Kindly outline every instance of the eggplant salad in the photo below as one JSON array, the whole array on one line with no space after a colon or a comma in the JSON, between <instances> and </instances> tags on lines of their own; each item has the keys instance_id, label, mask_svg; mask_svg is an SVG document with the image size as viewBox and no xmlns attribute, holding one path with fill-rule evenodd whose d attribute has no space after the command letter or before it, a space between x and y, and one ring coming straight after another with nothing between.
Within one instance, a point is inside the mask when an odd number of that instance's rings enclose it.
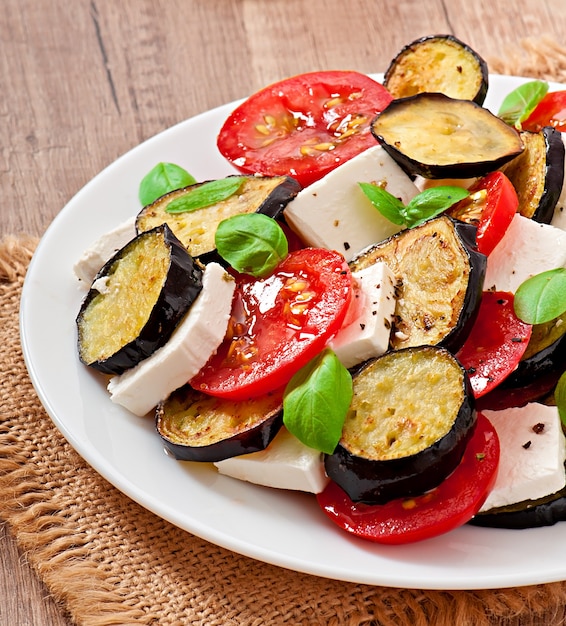
<instances>
[{"instance_id":1,"label":"eggplant salad","mask_svg":"<svg viewBox=\"0 0 566 626\"><path fill-rule=\"evenodd\" d=\"M559 118L566 92L551 92L544 81L526 81L505 97L498 112L483 107L490 83L487 65L474 49L451 35L432 35L407 44L391 61L382 82L353 71L318 71L291 77L263 88L234 108L215 138L218 151L235 169L227 178L197 181L180 165L161 161L139 181L140 212L92 244L73 268L86 293L76 317L78 359L102 377L111 401L140 417L149 415L167 453L179 461L208 463L225 476L272 488L312 493L322 513L344 531L375 543L400 544L425 540L466 524L513 529L550 525L566 519L566 251L565 121Z\"/></svg>"}]
</instances>

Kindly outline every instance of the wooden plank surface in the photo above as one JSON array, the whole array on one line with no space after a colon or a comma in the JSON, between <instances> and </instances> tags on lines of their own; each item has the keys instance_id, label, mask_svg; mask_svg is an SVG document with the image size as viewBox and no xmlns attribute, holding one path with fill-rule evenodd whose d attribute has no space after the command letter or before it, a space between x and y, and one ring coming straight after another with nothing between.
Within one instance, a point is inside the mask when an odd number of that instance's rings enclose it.
<instances>
[{"instance_id":1,"label":"wooden plank surface","mask_svg":"<svg viewBox=\"0 0 566 626\"><path fill-rule=\"evenodd\" d=\"M105 166L145 139L186 118L249 93L267 83L303 71L322 69L354 69L366 72L383 71L394 54L407 42L425 34L452 33L464 40L486 58L503 57L525 37L549 36L560 43L566 30L566 2L562 0L396 0L308 0L212 0L208 1L102 0L3 0L0 21L0 121L0 234L25 232L40 236L68 200ZM24 561L6 527L0 534L0 621L2 625L66 626L70 624ZM562 615L548 618L544 624L557 624ZM534 626L535 622L522 620L522 626Z\"/></svg>"}]
</instances>

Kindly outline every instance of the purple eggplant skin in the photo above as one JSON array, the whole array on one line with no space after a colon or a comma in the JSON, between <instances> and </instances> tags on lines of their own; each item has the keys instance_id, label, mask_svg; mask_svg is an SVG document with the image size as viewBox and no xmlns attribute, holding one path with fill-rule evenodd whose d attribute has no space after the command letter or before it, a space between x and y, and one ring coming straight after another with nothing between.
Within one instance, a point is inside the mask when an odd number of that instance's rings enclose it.
<instances>
[{"instance_id":1,"label":"purple eggplant skin","mask_svg":"<svg viewBox=\"0 0 566 626\"><path fill-rule=\"evenodd\" d=\"M82 303L76 320L79 337L79 357L83 363L105 374L118 375L133 367L166 344L177 326L202 290L203 267L196 262L165 223L147 232L148 235L160 234L170 253L170 261L165 282L149 316L137 337L103 360L96 360L88 363L83 360L80 347L81 337L81 319L92 301L100 292L92 286ZM119 261L138 241L145 234L140 234L127 244L105 263L96 276L93 283L109 275Z\"/></svg>"},{"instance_id":2,"label":"purple eggplant skin","mask_svg":"<svg viewBox=\"0 0 566 626\"><path fill-rule=\"evenodd\" d=\"M436 72L441 71L436 60L436 48L439 43L441 48L440 52L450 60L456 76L462 75L463 66L470 68L475 65L472 75L466 72L465 80L457 80L466 90L466 94L461 93L452 97L468 98L477 104L482 105L485 100L489 85L489 76L487 63L479 54L468 45L452 35L445 34L423 36L403 47L390 63L384 75L383 85L390 90L395 98L421 91L439 91L438 84L447 82L444 75L439 82L435 77ZM399 82L401 93L393 86ZM410 84L407 88L403 86L406 80ZM468 90L475 85L475 93ZM450 90L454 89L455 85L451 83ZM428 56L429 63L424 62ZM414 71L407 72L407 68ZM412 62L410 57L415 57Z\"/></svg>"},{"instance_id":3,"label":"purple eggplant skin","mask_svg":"<svg viewBox=\"0 0 566 626\"><path fill-rule=\"evenodd\" d=\"M343 436L333 453L324 457L325 469L328 476L346 492L352 501L370 504L383 504L394 499L416 497L437 486L454 470L461 460L467 445L474 432L477 420L474 398L467 374L459 364L462 371L463 394L461 403L447 433L428 447L414 454L387 460L372 459L354 454L347 448ZM392 355L410 351L419 351L442 350L441 348L427 347L408 348L388 353ZM365 370L376 360L374 359L362 365L353 377L363 375ZM409 421L412 416L405 416Z\"/></svg>"},{"instance_id":4,"label":"purple eggplant skin","mask_svg":"<svg viewBox=\"0 0 566 626\"><path fill-rule=\"evenodd\" d=\"M269 394L261 398L238 402L210 397L186 385L175 391L168 399L159 404L156 410L155 421L156 429L168 453L179 461L214 462L237 456L264 450L278 433L283 423L282 395L277 393ZM190 418L196 423L195 427L188 425Z\"/></svg>"}]
</instances>

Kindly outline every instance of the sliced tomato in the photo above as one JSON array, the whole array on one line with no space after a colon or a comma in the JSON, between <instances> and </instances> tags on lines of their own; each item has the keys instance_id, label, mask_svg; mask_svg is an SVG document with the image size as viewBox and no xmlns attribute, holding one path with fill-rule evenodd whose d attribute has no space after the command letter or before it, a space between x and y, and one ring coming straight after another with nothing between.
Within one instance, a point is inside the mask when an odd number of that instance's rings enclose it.
<instances>
[{"instance_id":1,"label":"sliced tomato","mask_svg":"<svg viewBox=\"0 0 566 626\"><path fill-rule=\"evenodd\" d=\"M352 277L344 257L337 252L323 249L306 248L290 253L270 277L259 280L242 276L238 277L231 319L227 335L219 349L197 376L190 381L193 387L211 395L239 400L261 395L285 385L296 372L318 354L341 326L349 307L352 293Z\"/></svg>"},{"instance_id":2,"label":"sliced tomato","mask_svg":"<svg viewBox=\"0 0 566 626\"><path fill-rule=\"evenodd\" d=\"M236 108L223 125L217 139L218 150L242 172L269 175L291 175L305 187L369 147L377 144L370 131L371 119L388 105L393 98L382 85L364 74L352 71L322 71L298 75L273 84L257 92Z\"/></svg>"},{"instance_id":3,"label":"sliced tomato","mask_svg":"<svg viewBox=\"0 0 566 626\"><path fill-rule=\"evenodd\" d=\"M545 126L551 126L562 132L566 132L566 91L548 92L541 100L527 119L522 124L522 128L529 131L536 132L540 131Z\"/></svg>"},{"instance_id":4,"label":"sliced tomato","mask_svg":"<svg viewBox=\"0 0 566 626\"><path fill-rule=\"evenodd\" d=\"M499 171L495 171L477 180L469 189L470 195L452 207L449 212L452 217L478 226L476 238L478 250L488 256L502 238L510 224L518 208L519 203L517 194L513 185L506 175Z\"/></svg>"},{"instance_id":5,"label":"sliced tomato","mask_svg":"<svg viewBox=\"0 0 566 626\"><path fill-rule=\"evenodd\" d=\"M318 503L330 519L343 529L357 536L370 541L387 544L399 544L415 542L434 537L452 530L466 523L479 511L495 481L500 456L499 443L496 431L485 416L478 414L476 429L457 468L436 488L420 496L396 499L382 505L372 505L353 502L339 486L332 482L317 496Z\"/></svg>"},{"instance_id":6,"label":"sliced tomato","mask_svg":"<svg viewBox=\"0 0 566 626\"><path fill-rule=\"evenodd\" d=\"M532 326L521 321L514 313L514 297L512 293L487 291L482 294L478 315L470 334L456 356L468 373L475 397L480 397L494 389L515 369L526 349L532 332Z\"/></svg>"}]
</instances>

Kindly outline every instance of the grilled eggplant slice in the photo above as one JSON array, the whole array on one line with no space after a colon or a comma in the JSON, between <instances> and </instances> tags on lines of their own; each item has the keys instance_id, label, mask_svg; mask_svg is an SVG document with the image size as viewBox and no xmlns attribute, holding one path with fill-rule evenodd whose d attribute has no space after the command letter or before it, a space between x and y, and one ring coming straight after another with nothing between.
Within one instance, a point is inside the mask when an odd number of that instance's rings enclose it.
<instances>
[{"instance_id":1,"label":"grilled eggplant slice","mask_svg":"<svg viewBox=\"0 0 566 626\"><path fill-rule=\"evenodd\" d=\"M527 349L517 367L513 372L502 384L503 388L523 387L542 377L547 377L556 372L563 372L566 365L566 312L559 317L544 324L534 325Z\"/></svg>"},{"instance_id":2,"label":"grilled eggplant slice","mask_svg":"<svg viewBox=\"0 0 566 626\"><path fill-rule=\"evenodd\" d=\"M402 497L416 496L439 485L458 465L475 427L476 417L471 389L466 372L452 354L445 349L429 346L422 346L388 353L364 364L353 377L353 398L342 432L342 437L334 453L325 457L325 468L329 478L341 486L353 501L375 504Z\"/></svg>"},{"instance_id":3,"label":"grilled eggplant slice","mask_svg":"<svg viewBox=\"0 0 566 626\"><path fill-rule=\"evenodd\" d=\"M555 525L558 521L566 521L566 487L555 493L536 500L529 500L506 506L492 509L478 514L470 520L470 524L485 527L512 529L523 529Z\"/></svg>"},{"instance_id":4,"label":"grilled eggplant slice","mask_svg":"<svg viewBox=\"0 0 566 626\"><path fill-rule=\"evenodd\" d=\"M173 234L167 225L163 224L136 237L120 250L101 268L83 302L76 320L78 332L78 349L80 361L106 374L120 374L137 364L165 344L202 289L202 269Z\"/></svg>"},{"instance_id":5,"label":"grilled eggplant slice","mask_svg":"<svg viewBox=\"0 0 566 626\"><path fill-rule=\"evenodd\" d=\"M393 100L388 107L374 118L371 128L376 139L392 157L411 175L419 175L425 178L470 178L479 177L499 168L523 152L523 144L520 133L486 109L468 100L455 99L439 93L421 93L413 96Z\"/></svg>"},{"instance_id":6,"label":"grilled eggplant slice","mask_svg":"<svg viewBox=\"0 0 566 626\"><path fill-rule=\"evenodd\" d=\"M488 89L488 70L486 62L469 46L451 35L433 35L420 38L405 46L392 61L384 76L384 85L395 98L402 98L425 92L443 93L453 98L471 100L482 106Z\"/></svg>"},{"instance_id":7,"label":"grilled eggplant slice","mask_svg":"<svg viewBox=\"0 0 566 626\"><path fill-rule=\"evenodd\" d=\"M395 310L394 325L391 336L391 346L396 349L420 345L441 345L455 352L460 348L469 333L478 311L486 269L486 257L475 250L475 226L454 220L446 216L440 216L412 229L405 230L380 243L367 249L350 262L350 267L354 272L380 261L385 262L396 276L398 283L398 297Z\"/></svg>"},{"instance_id":8,"label":"grilled eggplant slice","mask_svg":"<svg viewBox=\"0 0 566 626\"><path fill-rule=\"evenodd\" d=\"M136 228L139 233L148 230L162 223L167 223L175 234L186 247L192 256L204 263L212 261L222 262L215 249L215 232L220 221L237 214L259 212L274 218L278 218L287 204L295 197L301 187L294 178L283 176L266 177L252 176L244 176L242 185L237 193L212 205L192 212L172 213L166 212L169 203L189 194L205 183L200 183L167 193L143 209L136 218Z\"/></svg>"},{"instance_id":9,"label":"grilled eggplant slice","mask_svg":"<svg viewBox=\"0 0 566 626\"><path fill-rule=\"evenodd\" d=\"M168 399L158 405L156 412L156 428L167 450L178 460L213 462L265 449L282 426L282 393L278 392L245 401L235 402L206 395L185 384L170 395Z\"/></svg>"},{"instance_id":10,"label":"grilled eggplant slice","mask_svg":"<svg viewBox=\"0 0 566 626\"><path fill-rule=\"evenodd\" d=\"M521 135L525 149L519 157L506 165L502 169L514 185L519 199L519 206L518 211L524 216L543 223L550 223L553 217L555 207L561 194L564 178L565 147L562 139L561 132L552 127L545 127L536 133L524 131Z\"/></svg>"}]
</instances>

